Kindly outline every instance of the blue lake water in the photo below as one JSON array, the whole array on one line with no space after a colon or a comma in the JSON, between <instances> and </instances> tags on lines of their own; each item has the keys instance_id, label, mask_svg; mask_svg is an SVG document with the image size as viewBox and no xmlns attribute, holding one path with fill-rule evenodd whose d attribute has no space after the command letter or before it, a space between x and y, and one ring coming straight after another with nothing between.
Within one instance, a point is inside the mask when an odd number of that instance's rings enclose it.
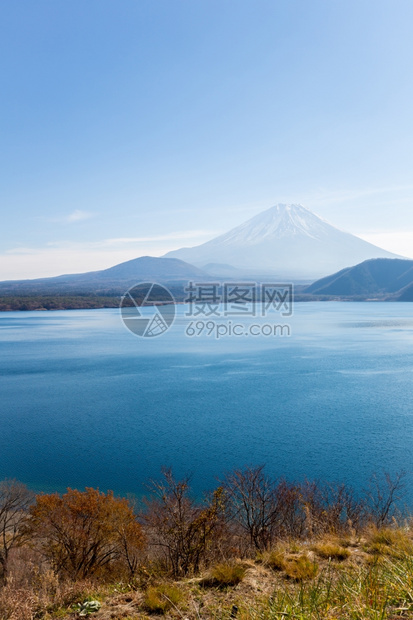
<instances>
[{"instance_id":1,"label":"blue lake water","mask_svg":"<svg viewBox=\"0 0 413 620\"><path fill-rule=\"evenodd\" d=\"M185 336L185 323L179 316L172 328L159 338L136 338L125 329L117 310L0 313L0 478L14 477L41 491L90 486L140 494L144 480L158 476L161 465L172 466L178 476L192 472L195 491L212 487L224 472L236 467L266 463L269 472L292 480L306 477L349 482L360 489L374 471L407 471L413 486L413 303L296 303L289 337L228 337L217 340L204 334L193 338Z\"/></svg>"}]
</instances>

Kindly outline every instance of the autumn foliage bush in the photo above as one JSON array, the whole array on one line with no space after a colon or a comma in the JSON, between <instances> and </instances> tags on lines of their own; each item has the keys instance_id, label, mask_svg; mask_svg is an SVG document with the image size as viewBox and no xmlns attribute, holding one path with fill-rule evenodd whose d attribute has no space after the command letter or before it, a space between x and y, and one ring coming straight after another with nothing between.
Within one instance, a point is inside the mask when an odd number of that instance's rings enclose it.
<instances>
[{"instance_id":1,"label":"autumn foliage bush","mask_svg":"<svg viewBox=\"0 0 413 620\"><path fill-rule=\"evenodd\" d=\"M83 579L92 575L100 574L112 564L120 559L124 561L132 574L136 568L136 553L143 547L144 539L142 529L127 499L113 497L113 493L102 493L95 489L88 488L83 492L71 489L62 495L56 493L37 496L35 503L31 506L25 528L27 533L58 573L74 579Z\"/></svg>"}]
</instances>

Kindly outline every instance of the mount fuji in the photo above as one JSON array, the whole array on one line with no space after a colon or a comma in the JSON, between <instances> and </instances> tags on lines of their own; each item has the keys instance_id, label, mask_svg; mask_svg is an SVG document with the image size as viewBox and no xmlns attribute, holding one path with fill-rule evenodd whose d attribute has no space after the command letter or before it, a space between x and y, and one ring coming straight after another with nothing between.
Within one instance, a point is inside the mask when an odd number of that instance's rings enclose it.
<instances>
[{"instance_id":1,"label":"mount fuji","mask_svg":"<svg viewBox=\"0 0 413 620\"><path fill-rule=\"evenodd\" d=\"M243 275L254 274L270 274L299 281L312 280L322 277L372 258L402 258L352 235L339 230L300 204L277 204L226 233L198 246L171 251L164 256L168 258L177 258L208 270L208 264L231 266L241 270Z\"/></svg>"}]
</instances>

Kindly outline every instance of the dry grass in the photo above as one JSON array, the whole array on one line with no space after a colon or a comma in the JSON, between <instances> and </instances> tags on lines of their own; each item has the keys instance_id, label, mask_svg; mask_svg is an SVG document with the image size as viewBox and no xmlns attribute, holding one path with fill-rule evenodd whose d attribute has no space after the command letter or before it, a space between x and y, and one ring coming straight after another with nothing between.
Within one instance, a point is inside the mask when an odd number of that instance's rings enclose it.
<instances>
[{"instance_id":1,"label":"dry grass","mask_svg":"<svg viewBox=\"0 0 413 620\"><path fill-rule=\"evenodd\" d=\"M329 559L333 560L342 561L348 558L352 553L346 548L336 543L327 541L328 542L320 542L313 546L313 550L319 558L325 559Z\"/></svg>"},{"instance_id":2,"label":"dry grass","mask_svg":"<svg viewBox=\"0 0 413 620\"><path fill-rule=\"evenodd\" d=\"M283 569L287 577L296 581L300 581L312 579L317 575L319 568L317 563L306 555L303 554L297 557L291 557L286 559Z\"/></svg>"},{"instance_id":3,"label":"dry grass","mask_svg":"<svg viewBox=\"0 0 413 620\"><path fill-rule=\"evenodd\" d=\"M293 580L300 581L314 578L318 572L318 563L306 553L301 552L299 546L290 543L289 545L281 545L270 551L260 554L258 561L263 563L267 567L271 568L273 571L282 572L287 577Z\"/></svg>"},{"instance_id":4,"label":"dry grass","mask_svg":"<svg viewBox=\"0 0 413 620\"><path fill-rule=\"evenodd\" d=\"M366 540L364 544L364 550L371 554L379 556L389 556L395 558L400 558L413 555L413 543L410 531L402 528L370 528L366 536Z\"/></svg>"},{"instance_id":5,"label":"dry grass","mask_svg":"<svg viewBox=\"0 0 413 620\"><path fill-rule=\"evenodd\" d=\"M278 549L273 550L260 555L257 560L261 561L265 565L276 571L280 571L284 569L285 561L285 551Z\"/></svg>"},{"instance_id":6,"label":"dry grass","mask_svg":"<svg viewBox=\"0 0 413 620\"><path fill-rule=\"evenodd\" d=\"M224 562L216 565L210 569L207 576L199 582L204 586L223 588L237 585L244 579L247 568L244 564L233 562Z\"/></svg>"},{"instance_id":7,"label":"dry grass","mask_svg":"<svg viewBox=\"0 0 413 620\"><path fill-rule=\"evenodd\" d=\"M73 583L67 582L58 582L54 574L50 571L34 580L33 584L18 588L11 579L7 585L0 589L0 620L30 620L37 618L55 617L57 613L61 616L71 611L73 606L86 600L96 590L90 581ZM98 594L91 598L99 598Z\"/></svg>"},{"instance_id":8,"label":"dry grass","mask_svg":"<svg viewBox=\"0 0 413 620\"><path fill-rule=\"evenodd\" d=\"M382 530L372 529L367 530L358 542L353 539L346 549L339 537L326 536L310 544L286 542L263 554L256 560L223 562L207 569L203 576L172 581L152 572L148 580L97 585L91 581L78 583L60 582L52 571L31 569L30 574L13 581L0 590L0 620L75 620L74 605L91 598L99 600L102 604L101 610L88 616L96 620L143 620L157 615L172 619L203 620L229 620L232 612L240 620L393 620L397 618L413 618L413 555L410 532L404 529L387 528ZM342 549L350 554L347 562L341 558ZM372 550L378 546L386 552L379 554Z\"/></svg>"}]
</instances>

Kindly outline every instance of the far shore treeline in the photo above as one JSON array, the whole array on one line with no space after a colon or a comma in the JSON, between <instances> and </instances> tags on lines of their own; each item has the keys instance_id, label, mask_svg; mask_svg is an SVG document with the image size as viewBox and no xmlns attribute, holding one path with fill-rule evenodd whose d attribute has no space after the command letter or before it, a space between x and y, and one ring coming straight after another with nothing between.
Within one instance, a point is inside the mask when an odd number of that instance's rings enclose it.
<instances>
[{"instance_id":1,"label":"far shore treeline","mask_svg":"<svg viewBox=\"0 0 413 620\"><path fill-rule=\"evenodd\" d=\"M87 309L120 308L122 297L119 295L112 296L104 295L58 295L46 296L40 295L18 296L0 296L0 312L19 311L45 311ZM184 303L186 295L183 289L171 291L177 303ZM319 301L322 299L315 296L296 296L294 301ZM122 305L132 305L132 302L125 300Z\"/></svg>"}]
</instances>

